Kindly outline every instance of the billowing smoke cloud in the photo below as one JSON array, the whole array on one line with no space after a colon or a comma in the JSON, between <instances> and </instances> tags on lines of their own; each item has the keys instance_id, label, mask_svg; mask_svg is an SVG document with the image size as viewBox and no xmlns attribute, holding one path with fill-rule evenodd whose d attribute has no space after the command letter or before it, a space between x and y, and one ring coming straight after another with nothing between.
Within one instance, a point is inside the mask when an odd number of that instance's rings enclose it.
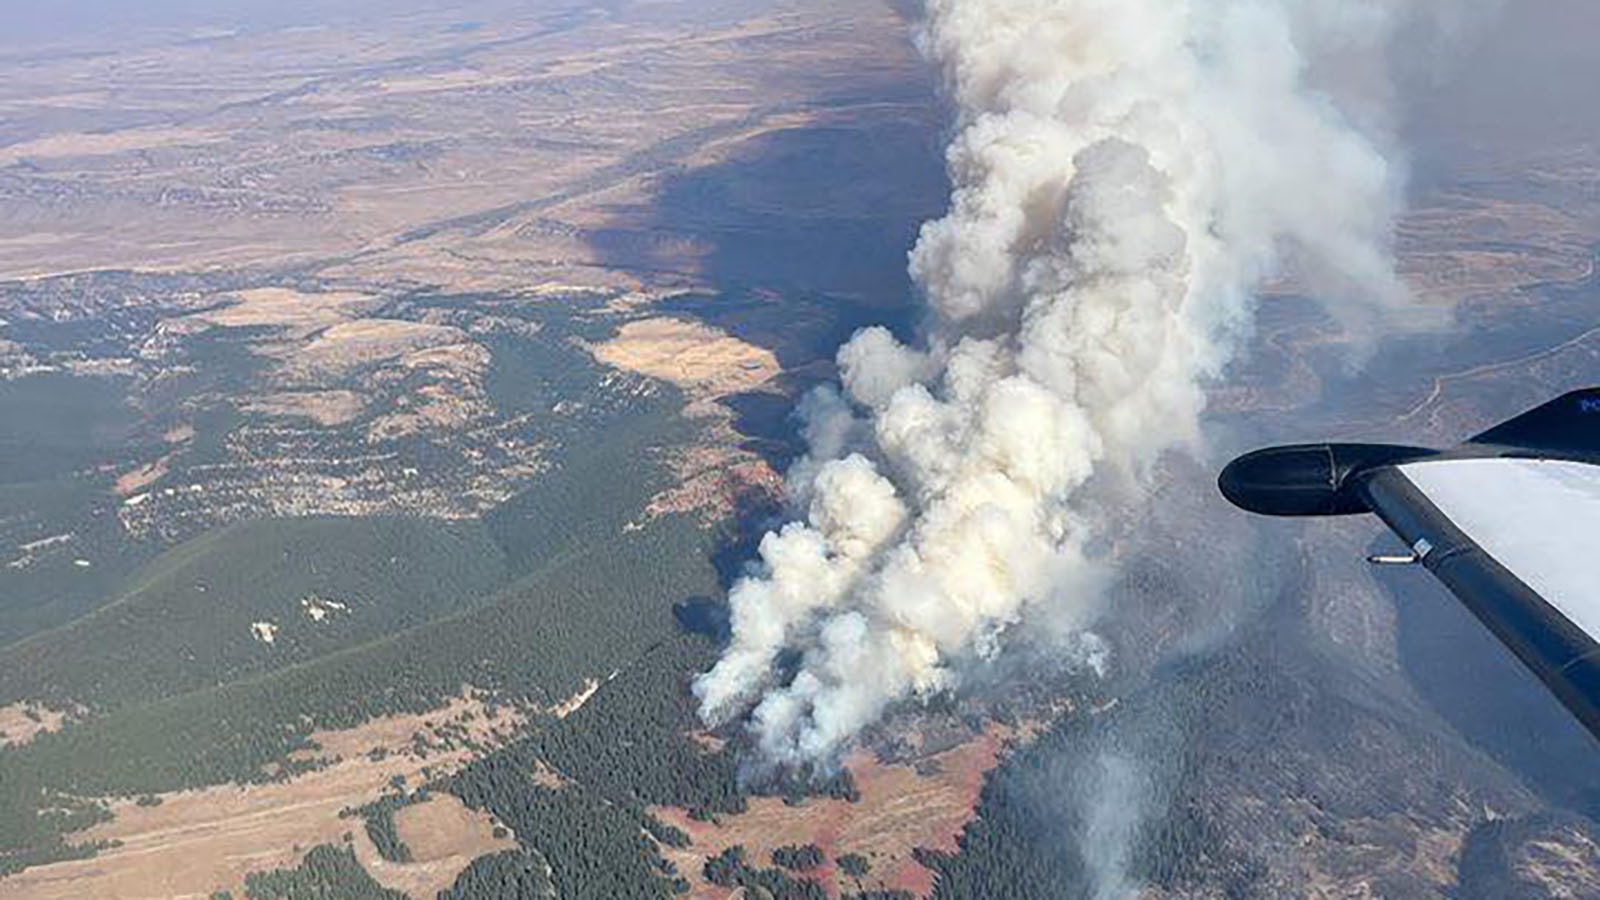
<instances>
[{"instance_id":1,"label":"billowing smoke cloud","mask_svg":"<svg viewBox=\"0 0 1600 900\"><path fill-rule=\"evenodd\" d=\"M955 189L947 216L924 227L910 264L928 306L928 325L918 346L905 346L884 329L865 329L838 352L844 391L819 391L803 407L809 454L789 475L796 519L761 542L759 570L731 591L733 637L721 661L695 683L705 719L714 723L745 715L764 755L776 764L828 761L895 702L952 687L966 663L998 653L1009 630L1041 610L1068 628L1089 665L1102 662L1104 647L1085 634L1097 615L1102 573L1091 549L1096 526L1083 507L1084 486L1100 471L1139 477L1161 452L1195 444L1207 380L1217 377L1249 331L1254 289L1292 251L1296 270L1346 309L1391 304L1404 294L1392 273L1388 242L1401 181L1372 138L1307 80L1311 54L1380 47L1409 13L1408 3L1373 0L927 0L921 45L941 67L959 119L947 163Z\"/></svg>"}]
</instances>

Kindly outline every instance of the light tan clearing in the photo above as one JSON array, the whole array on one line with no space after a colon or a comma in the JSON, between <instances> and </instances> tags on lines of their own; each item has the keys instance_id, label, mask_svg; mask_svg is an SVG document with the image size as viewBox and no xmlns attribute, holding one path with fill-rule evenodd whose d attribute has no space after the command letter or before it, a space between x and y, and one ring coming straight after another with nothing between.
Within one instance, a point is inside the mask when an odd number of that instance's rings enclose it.
<instances>
[{"instance_id":1,"label":"light tan clearing","mask_svg":"<svg viewBox=\"0 0 1600 900\"><path fill-rule=\"evenodd\" d=\"M380 93L394 95L428 93L459 90L469 88L480 89L516 83L517 79L512 77L490 75L471 69L460 69L436 74L396 78L386 78L375 85Z\"/></svg>"},{"instance_id":2,"label":"light tan clearing","mask_svg":"<svg viewBox=\"0 0 1600 900\"><path fill-rule=\"evenodd\" d=\"M347 390L328 390L273 393L250 399L242 407L247 412L276 416L296 417L309 419L324 427L333 427L345 424L360 416L368 403L367 398L356 392Z\"/></svg>"},{"instance_id":3,"label":"light tan clearing","mask_svg":"<svg viewBox=\"0 0 1600 900\"><path fill-rule=\"evenodd\" d=\"M190 316L189 320L221 327L270 327L306 333L347 321L371 306L375 298L368 295L350 292L306 293L283 288L260 288L231 294L231 304Z\"/></svg>"},{"instance_id":4,"label":"light tan clearing","mask_svg":"<svg viewBox=\"0 0 1600 900\"><path fill-rule=\"evenodd\" d=\"M1478 822L1464 816L1448 818L1438 827L1428 827L1402 812L1371 816L1351 816L1340 822L1342 840L1330 843L1315 827L1305 827L1295 841L1298 855L1293 877L1300 890L1297 896L1323 898L1378 897L1386 894L1377 887L1401 872L1426 884L1434 895L1449 896L1458 885L1461 848L1467 834ZM1258 798L1248 797L1240 802L1260 816L1272 807ZM1315 814L1315 808L1303 800L1293 803L1299 815L1308 818ZM1534 894L1534 896L1592 896L1588 894L1552 894ZM1352 869L1363 872L1361 878L1351 879ZM1172 896L1163 892L1151 898ZM1519 865L1519 873L1528 874Z\"/></svg>"},{"instance_id":5,"label":"light tan clearing","mask_svg":"<svg viewBox=\"0 0 1600 900\"><path fill-rule=\"evenodd\" d=\"M462 429L474 421L493 416L494 410L486 395L481 379L488 371L492 356L486 347L469 343L453 343L427 348L406 354L398 363L399 368L424 374L432 380L399 399L396 408L375 420L368 429L369 439L382 440L413 434Z\"/></svg>"},{"instance_id":6,"label":"light tan clearing","mask_svg":"<svg viewBox=\"0 0 1600 900\"><path fill-rule=\"evenodd\" d=\"M491 408L483 399L477 385L463 385L464 390L457 390L447 385L432 384L424 386L406 398L406 410L379 417L368 430L368 438L375 441L389 440L415 434L462 429L475 419L493 414Z\"/></svg>"},{"instance_id":7,"label":"light tan clearing","mask_svg":"<svg viewBox=\"0 0 1600 900\"><path fill-rule=\"evenodd\" d=\"M5 105L17 108L43 107L62 108L96 109L106 107L112 99L111 92L102 90L92 91L70 91L59 93L43 93L39 96L30 98L24 97Z\"/></svg>"},{"instance_id":8,"label":"light tan clearing","mask_svg":"<svg viewBox=\"0 0 1600 900\"><path fill-rule=\"evenodd\" d=\"M459 697L437 710L421 714L390 716L372 720L355 729L313 733L311 739L319 749L298 754L302 758L367 756L375 751L409 752L413 737L419 733L425 736L437 733L442 727L453 724L463 726L468 737L480 743L496 744L526 723L526 716L510 706L496 705L494 716L490 717L488 704L477 692L469 688ZM439 764L464 754L459 751L430 753L430 758Z\"/></svg>"},{"instance_id":9,"label":"light tan clearing","mask_svg":"<svg viewBox=\"0 0 1600 900\"><path fill-rule=\"evenodd\" d=\"M115 483L114 490L118 496L127 497L141 491L157 482L167 474L170 457L164 457L156 461L132 470L120 476Z\"/></svg>"},{"instance_id":10,"label":"light tan clearing","mask_svg":"<svg viewBox=\"0 0 1600 900\"><path fill-rule=\"evenodd\" d=\"M1593 272L1592 225L1577 214L1534 202L1501 200L1447 192L1408 214L1399 226L1401 275L1416 296L1426 301L1456 303L1475 297L1498 297L1545 283L1576 283L1589 277ZM1582 179L1585 173L1574 172L1567 176Z\"/></svg>"},{"instance_id":11,"label":"light tan clearing","mask_svg":"<svg viewBox=\"0 0 1600 900\"><path fill-rule=\"evenodd\" d=\"M21 544L18 548L25 554L31 554L54 547L70 544L75 539L75 535L69 532L50 536Z\"/></svg>"},{"instance_id":12,"label":"light tan clearing","mask_svg":"<svg viewBox=\"0 0 1600 900\"><path fill-rule=\"evenodd\" d=\"M485 347L472 343L442 343L407 354L400 362L406 368L415 370L428 369L442 370L447 373L459 373L482 374L488 370L491 360L491 354ZM446 328L434 334L441 336L460 336L462 332L442 326L420 326L432 328Z\"/></svg>"},{"instance_id":13,"label":"light tan clearing","mask_svg":"<svg viewBox=\"0 0 1600 900\"><path fill-rule=\"evenodd\" d=\"M722 888L703 880L704 860L738 844L744 846L752 866L771 867L771 852L781 846L815 844L823 851L825 865L805 874L820 881L832 897L865 889L907 890L924 897L932 888L934 874L911 857L915 847L954 852L960 833L973 818L985 776L998 762L1002 739L998 730L923 760L925 775L910 765L884 765L868 754L858 753L847 762L862 796L859 802L815 798L795 808L779 798L755 798L745 814L720 817L720 823L695 822L680 808L653 808L653 814L690 834L693 843L687 849L660 848L692 884L690 897L731 900L739 890ZM858 853L870 859L872 872L858 884L837 870L835 859L844 853Z\"/></svg>"},{"instance_id":14,"label":"light tan clearing","mask_svg":"<svg viewBox=\"0 0 1600 900\"><path fill-rule=\"evenodd\" d=\"M453 795L435 794L426 802L403 807L394 814L396 830L401 840L411 852L412 862L401 864L382 859L367 839L355 843L358 860L377 881L386 887L403 892L416 900L431 900L448 888L472 861L482 856L515 848L516 842L507 830L505 837L493 837L498 824L490 814L472 811Z\"/></svg>"},{"instance_id":15,"label":"light tan clearing","mask_svg":"<svg viewBox=\"0 0 1600 900\"><path fill-rule=\"evenodd\" d=\"M447 705L431 713L380 718L354 729L312 735L321 749L300 754L302 758L339 760L326 767L283 782L249 786L227 785L162 795L158 806L140 806L128 798L112 801L113 819L75 836L79 842L116 841L121 844L92 858L31 868L0 881L0 898L64 900L88 897L142 898L205 897L221 889L242 897L246 873L297 866L310 849L321 844L344 845L348 833L358 857L379 881L405 890L416 885L448 884L469 861L473 847L497 848L490 821L453 812L447 804L420 814L409 830L434 857L418 856L423 868L417 871L379 860L359 818L339 818L340 810L369 804L389 791L391 779L402 777L409 789L421 786L424 766L434 776L451 771L472 758L467 749L443 747L444 728L457 728L487 747L509 738L525 721L520 713L509 707L497 707L495 717L471 689ZM450 822L465 823L467 830L460 834L443 833ZM420 754L413 743L419 734L430 749ZM432 891L419 897L432 900Z\"/></svg>"},{"instance_id":16,"label":"light tan clearing","mask_svg":"<svg viewBox=\"0 0 1600 900\"><path fill-rule=\"evenodd\" d=\"M79 235L72 234L41 232L37 232L0 239L0 249L7 249L11 248L24 249L40 246L45 246L74 239Z\"/></svg>"},{"instance_id":17,"label":"light tan clearing","mask_svg":"<svg viewBox=\"0 0 1600 900\"><path fill-rule=\"evenodd\" d=\"M196 432L193 426L188 424L182 424L171 429L163 435L163 439L170 444L180 444L185 443L195 438Z\"/></svg>"},{"instance_id":18,"label":"light tan clearing","mask_svg":"<svg viewBox=\"0 0 1600 900\"><path fill-rule=\"evenodd\" d=\"M336 324L321 332L313 341L303 346L261 347L263 353L284 358L284 378L324 385L328 379L346 377L361 369L396 360L418 352L455 344L468 344L465 333L453 327L384 319L363 319ZM445 357L434 356L435 361L443 361Z\"/></svg>"},{"instance_id":19,"label":"light tan clearing","mask_svg":"<svg viewBox=\"0 0 1600 900\"><path fill-rule=\"evenodd\" d=\"M782 372L777 358L770 350L752 345L723 331L702 324L671 318L651 318L625 324L612 340L593 348L594 355L601 362L620 369L667 381L701 397L725 396L758 388Z\"/></svg>"},{"instance_id":20,"label":"light tan clearing","mask_svg":"<svg viewBox=\"0 0 1600 900\"><path fill-rule=\"evenodd\" d=\"M21 702L0 708L0 747L25 745L38 735L58 731L66 724L68 717L66 712L54 710L38 704Z\"/></svg>"},{"instance_id":21,"label":"light tan clearing","mask_svg":"<svg viewBox=\"0 0 1600 900\"><path fill-rule=\"evenodd\" d=\"M733 424L733 411L716 401L722 397L759 390L783 371L774 353L704 324L664 317L639 320L624 325L612 340L591 348L597 360L609 366L675 384L690 394L684 415L700 420L706 429L700 445L677 453L669 460L678 484L653 498L634 527L668 514L696 513L706 525L725 519L746 501L776 496L782 480L763 459L743 447L743 438Z\"/></svg>"},{"instance_id":22,"label":"light tan clearing","mask_svg":"<svg viewBox=\"0 0 1600 900\"><path fill-rule=\"evenodd\" d=\"M550 790L562 790L570 786L571 782L563 775L542 761L535 761L531 779L535 784Z\"/></svg>"},{"instance_id":23,"label":"light tan clearing","mask_svg":"<svg viewBox=\"0 0 1600 900\"><path fill-rule=\"evenodd\" d=\"M225 136L201 130L170 128L150 128L101 133L68 133L52 135L0 148L0 167L28 159L98 156L133 152L167 147L190 146L219 143L226 140Z\"/></svg>"},{"instance_id":24,"label":"light tan clearing","mask_svg":"<svg viewBox=\"0 0 1600 900\"><path fill-rule=\"evenodd\" d=\"M563 719L582 708L598 691L603 683L597 679L589 679L581 690L572 697L550 709L550 713L556 717ZM613 672L607 681L615 678L617 673Z\"/></svg>"}]
</instances>

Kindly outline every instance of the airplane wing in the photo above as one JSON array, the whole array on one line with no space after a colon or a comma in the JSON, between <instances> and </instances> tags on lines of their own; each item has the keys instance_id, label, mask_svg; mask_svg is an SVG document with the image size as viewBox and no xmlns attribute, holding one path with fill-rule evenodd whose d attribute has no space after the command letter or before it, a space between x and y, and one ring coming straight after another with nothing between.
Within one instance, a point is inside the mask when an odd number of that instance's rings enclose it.
<instances>
[{"instance_id":1,"label":"airplane wing","mask_svg":"<svg viewBox=\"0 0 1600 900\"><path fill-rule=\"evenodd\" d=\"M1562 701L1593 735L1600 739L1600 388L1573 392L1446 451L1378 445L1327 444L1272 448L1241 457L1224 470L1218 485L1234 505L1256 513L1283 516L1377 514L1411 550L1411 556L1373 561L1417 563L1427 568Z\"/></svg>"}]
</instances>

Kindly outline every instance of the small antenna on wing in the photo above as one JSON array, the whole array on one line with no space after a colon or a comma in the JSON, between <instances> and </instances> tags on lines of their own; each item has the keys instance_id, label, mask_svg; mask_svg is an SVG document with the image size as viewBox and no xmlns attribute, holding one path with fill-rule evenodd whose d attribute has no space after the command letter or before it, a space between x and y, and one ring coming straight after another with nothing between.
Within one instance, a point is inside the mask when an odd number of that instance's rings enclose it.
<instances>
[{"instance_id":1,"label":"small antenna on wing","mask_svg":"<svg viewBox=\"0 0 1600 900\"><path fill-rule=\"evenodd\" d=\"M1434 549L1431 543L1425 539L1419 539L1412 548L1412 553L1401 555L1376 555L1368 556L1367 560L1370 564L1380 566L1409 566L1421 564Z\"/></svg>"}]
</instances>

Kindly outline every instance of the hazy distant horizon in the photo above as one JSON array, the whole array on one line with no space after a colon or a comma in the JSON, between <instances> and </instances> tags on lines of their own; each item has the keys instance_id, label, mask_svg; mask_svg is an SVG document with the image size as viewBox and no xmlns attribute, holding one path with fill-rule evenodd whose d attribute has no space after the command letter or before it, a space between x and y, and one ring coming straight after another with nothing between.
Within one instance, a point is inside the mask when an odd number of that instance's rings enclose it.
<instances>
[{"instance_id":1,"label":"hazy distant horizon","mask_svg":"<svg viewBox=\"0 0 1600 900\"><path fill-rule=\"evenodd\" d=\"M481 0L462 0L449 4L430 3L425 0L155 0L134 4L121 0L59 0L49 5L0 6L0 45L15 47L18 43L67 40L96 36L112 30L224 29L297 26L342 19L357 14L390 14L411 8L437 10L453 6L460 9L464 18L493 6Z\"/></svg>"}]
</instances>

